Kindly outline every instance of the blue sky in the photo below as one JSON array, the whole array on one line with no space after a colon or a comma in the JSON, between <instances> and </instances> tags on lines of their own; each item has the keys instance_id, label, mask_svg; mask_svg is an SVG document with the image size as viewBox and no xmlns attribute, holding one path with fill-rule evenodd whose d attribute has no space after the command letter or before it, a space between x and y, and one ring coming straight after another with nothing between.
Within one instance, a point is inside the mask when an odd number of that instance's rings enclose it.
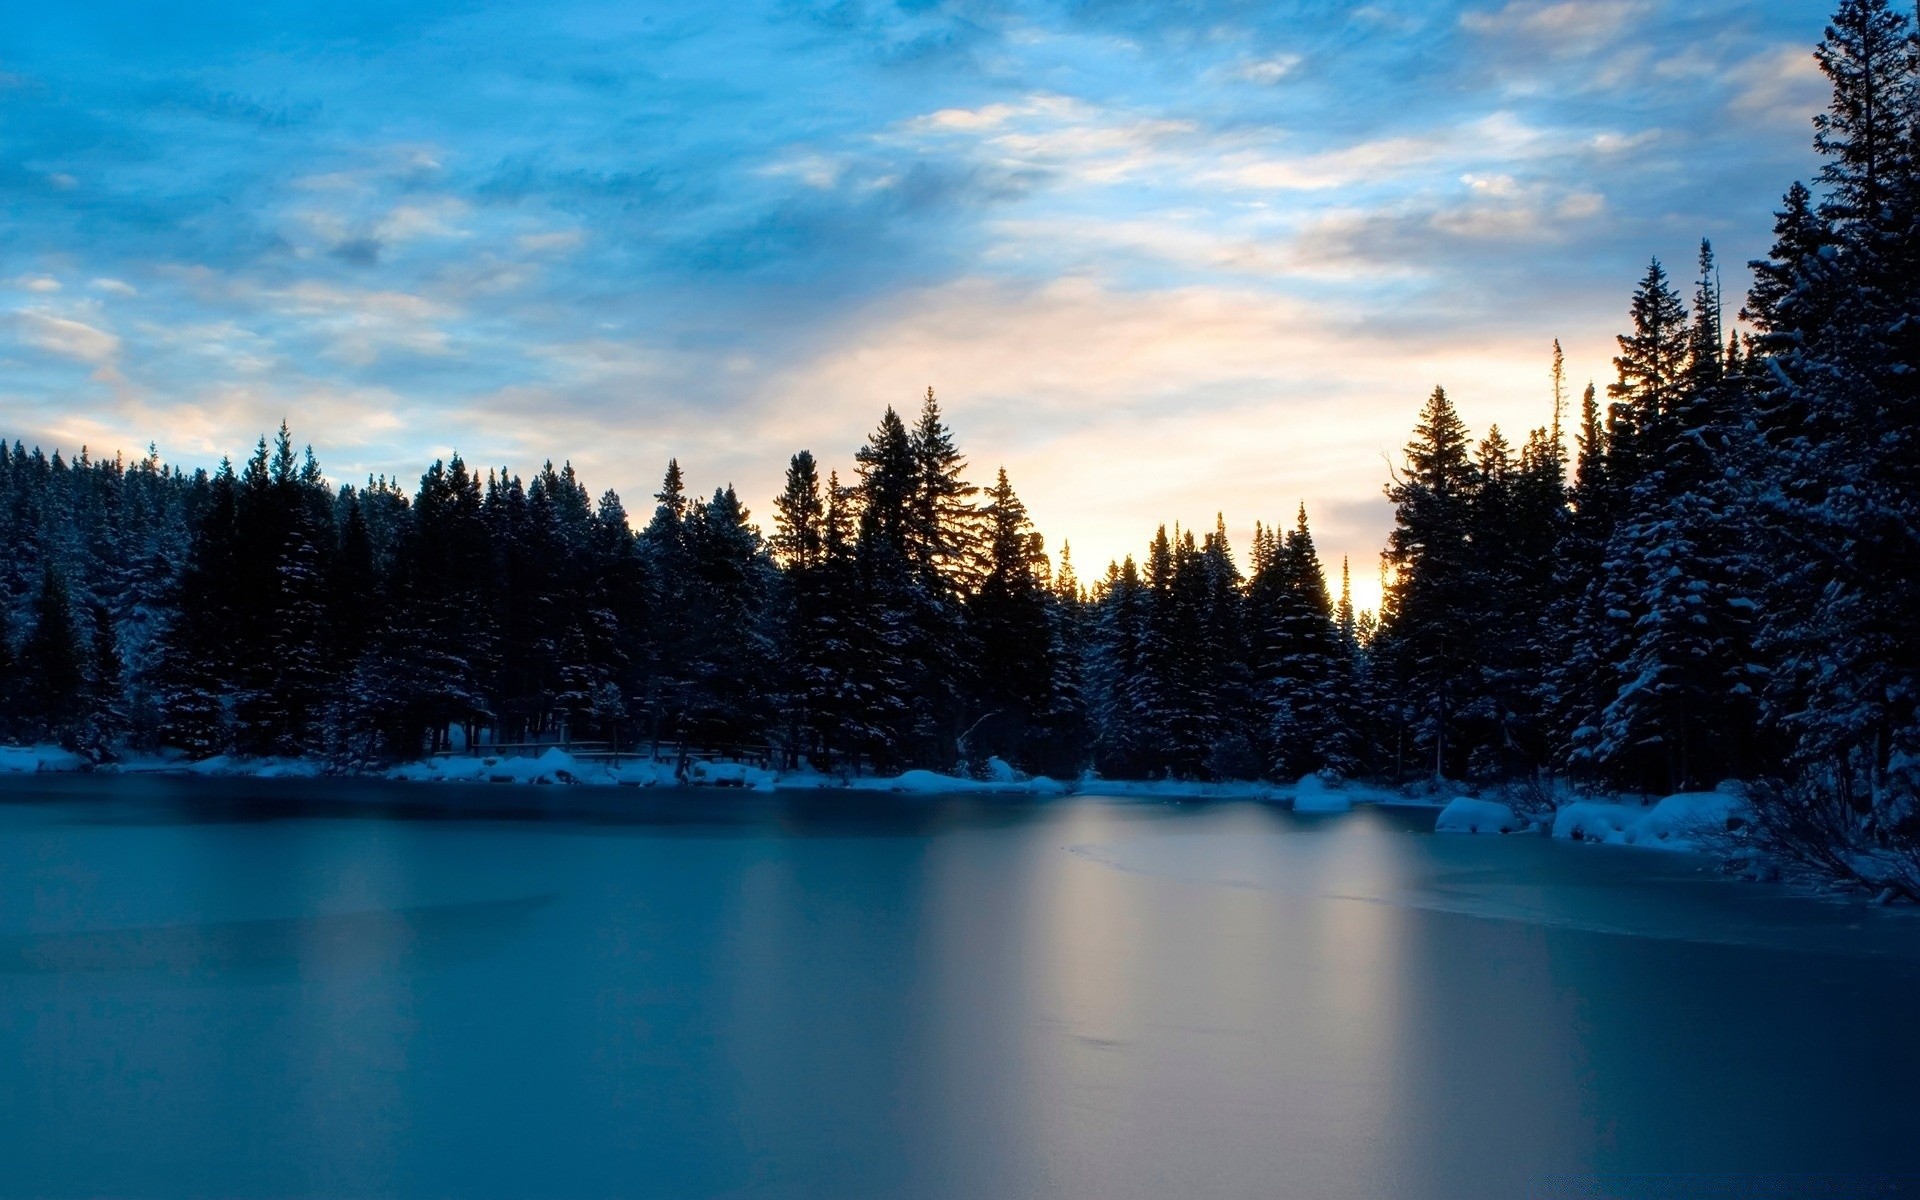
<instances>
[{"instance_id":1,"label":"blue sky","mask_svg":"<svg viewBox=\"0 0 1920 1200\"><path fill-rule=\"evenodd\" d=\"M1477 432L1496 420L1514 437L1547 419L1547 349L1561 337L1577 382L1605 378L1632 282L1653 253L1687 276L1699 237L1713 238L1737 293L1786 184L1813 171L1809 119L1825 94L1810 59L1827 3L1185 3L376 4L199 2L37 5L0 25L0 433L49 446L135 453L152 440L169 461L208 465L286 418L336 480L395 471L410 481L437 454L527 470L564 457L641 512L669 454L703 487L733 481L764 514L788 454L804 447L842 469L886 402L907 408L932 384L983 480L1003 462L1053 543L1071 538L1082 575L1141 545L1160 520L1246 528L1308 504L1325 554L1351 554L1365 585L1390 516L1379 489L1428 389L1444 382Z\"/></svg>"}]
</instances>

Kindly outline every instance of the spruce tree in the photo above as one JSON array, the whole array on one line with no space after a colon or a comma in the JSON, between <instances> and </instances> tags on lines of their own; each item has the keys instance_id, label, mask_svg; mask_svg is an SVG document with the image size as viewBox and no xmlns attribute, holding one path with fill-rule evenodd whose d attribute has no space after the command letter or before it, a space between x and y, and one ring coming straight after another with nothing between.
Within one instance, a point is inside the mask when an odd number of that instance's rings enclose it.
<instances>
[{"instance_id":1,"label":"spruce tree","mask_svg":"<svg viewBox=\"0 0 1920 1200\"><path fill-rule=\"evenodd\" d=\"M985 495L984 517L988 535L988 569L978 591L969 598L967 610L972 643L979 651L978 679L963 755L977 767L992 755L1029 769L1040 766L1055 678L1055 638L1040 572L1045 564L1041 541L1002 467Z\"/></svg>"},{"instance_id":2,"label":"spruce tree","mask_svg":"<svg viewBox=\"0 0 1920 1200\"><path fill-rule=\"evenodd\" d=\"M22 673L29 682L29 723L38 735L72 746L84 713L87 666L75 622L67 580L51 562L43 567L40 589L33 606L33 626L22 648Z\"/></svg>"},{"instance_id":3,"label":"spruce tree","mask_svg":"<svg viewBox=\"0 0 1920 1200\"><path fill-rule=\"evenodd\" d=\"M1475 583L1470 542L1470 507L1475 479L1466 430L1442 388L1436 387L1422 411L1413 440L1406 447L1406 466L1386 491L1397 510L1385 560L1392 572L1383 601L1378 645L1387 685L1397 690L1403 726L1437 778L1459 772L1465 765L1456 734L1461 691L1474 667L1474 637L1470 617Z\"/></svg>"}]
</instances>

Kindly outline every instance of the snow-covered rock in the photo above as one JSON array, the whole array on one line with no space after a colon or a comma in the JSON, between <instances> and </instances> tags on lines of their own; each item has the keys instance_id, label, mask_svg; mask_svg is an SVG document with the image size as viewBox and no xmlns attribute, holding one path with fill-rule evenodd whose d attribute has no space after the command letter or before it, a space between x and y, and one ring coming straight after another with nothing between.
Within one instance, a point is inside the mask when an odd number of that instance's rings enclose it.
<instances>
[{"instance_id":1,"label":"snow-covered rock","mask_svg":"<svg viewBox=\"0 0 1920 1200\"><path fill-rule=\"evenodd\" d=\"M1508 805L1467 797L1457 797L1446 805L1437 818L1435 828L1436 833L1477 834L1504 834L1523 831L1529 828L1529 823L1517 815Z\"/></svg>"}]
</instances>

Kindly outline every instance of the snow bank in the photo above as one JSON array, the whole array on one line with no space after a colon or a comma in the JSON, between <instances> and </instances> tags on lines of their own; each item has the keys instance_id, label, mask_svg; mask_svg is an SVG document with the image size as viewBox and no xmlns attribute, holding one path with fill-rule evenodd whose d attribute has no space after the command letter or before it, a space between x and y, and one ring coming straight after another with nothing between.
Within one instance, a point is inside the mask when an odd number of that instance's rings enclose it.
<instances>
[{"instance_id":1,"label":"snow bank","mask_svg":"<svg viewBox=\"0 0 1920 1200\"><path fill-rule=\"evenodd\" d=\"M1505 834L1529 829L1529 823L1518 815L1507 805L1466 797L1457 797L1448 803L1438 816L1435 827L1436 833L1481 834Z\"/></svg>"},{"instance_id":2,"label":"snow bank","mask_svg":"<svg viewBox=\"0 0 1920 1200\"><path fill-rule=\"evenodd\" d=\"M618 761L579 758L558 747L550 747L537 756L443 756L400 766L388 772L386 778L409 781L648 787L685 784L762 789L773 785L778 778L775 773L740 763L694 761L688 764L686 779L680 777L677 763L638 756Z\"/></svg>"},{"instance_id":3,"label":"snow bank","mask_svg":"<svg viewBox=\"0 0 1920 1200\"><path fill-rule=\"evenodd\" d=\"M1043 776L1020 779L1008 768L1004 773L995 771L989 761L990 778L984 780L947 775L928 770L912 770L897 776L874 776L848 779L824 776L784 776L777 785L783 788L840 787L855 790L923 794L975 793L1010 795L1059 796L1069 791L1065 784Z\"/></svg>"},{"instance_id":4,"label":"snow bank","mask_svg":"<svg viewBox=\"0 0 1920 1200\"><path fill-rule=\"evenodd\" d=\"M1584 802L1563 806L1556 815L1552 832L1554 837L1685 851L1701 850L1702 842L1741 826L1748 820L1749 810L1744 799L1731 791L1678 793L1665 797L1652 807Z\"/></svg>"},{"instance_id":5,"label":"snow bank","mask_svg":"<svg viewBox=\"0 0 1920 1200\"><path fill-rule=\"evenodd\" d=\"M1294 786L1292 794L1292 807L1295 812L1306 813L1330 813L1351 811L1353 798L1345 788L1336 783L1330 783L1318 774L1304 776Z\"/></svg>"},{"instance_id":6,"label":"snow bank","mask_svg":"<svg viewBox=\"0 0 1920 1200\"><path fill-rule=\"evenodd\" d=\"M313 778L323 774L322 764L312 760L285 758L252 759L221 755L209 759L173 764L171 769L193 774L212 776L242 776L258 778Z\"/></svg>"},{"instance_id":7,"label":"snow bank","mask_svg":"<svg viewBox=\"0 0 1920 1200\"><path fill-rule=\"evenodd\" d=\"M1639 806L1596 802L1577 802L1560 807L1556 814L1551 832L1553 837L1581 841L1623 843L1626 830L1649 810Z\"/></svg>"},{"instance_id":8,"label":"snow bank","mask_svg":"<svg viewBox=\"0 0 1920 1200\"><path fill-rule=\"evenodd\" d=\"M35 745L31 746L0 746L0 773L36 773L44 771L70 771L84 769L87 764L85 758L54 745Z\"/></svg>"},{"instance_id":9,"label":"snow bank","mask_svg":"<svg viewBox=\"0 0 1920 1200\"><path fill-rule=\"evenodd\" d=\"M1682 793L1667 796L1625 831L1624 840L1629 844L1681 850L1698 850L1703 842L1743 826L1750 818L1750 811L1744 799L1736 794L1718 791L1701 793Z\"/></svg>"},{"instance_id":10,"label":"snow bank","mask_svg":"<svg viewBox=\"0 0 1920 1200\"><path fill-rule=\"evenodd\" d=\"M588 767L557 746L535 756L442 756L400 766L387 773L389 779L442 782L484 782L538 784L595 781L606 774L605 768L597 763Z\"/></svg>"}]
</instances>

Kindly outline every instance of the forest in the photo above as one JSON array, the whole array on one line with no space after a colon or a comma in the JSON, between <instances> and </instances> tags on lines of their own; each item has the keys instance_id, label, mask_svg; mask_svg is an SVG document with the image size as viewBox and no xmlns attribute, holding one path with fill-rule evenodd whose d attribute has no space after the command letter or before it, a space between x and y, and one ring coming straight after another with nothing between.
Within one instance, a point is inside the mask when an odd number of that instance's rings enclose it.
<instances>
[{"instance_id":1,"label":"forest","mask_svg":"<svg viewBox=\"0 0 1920 1200\"><path fill-rule=\"evenodd\" d=\"M1844 875L1871 875L1879 858L1920 855L1920 72L1915 29L1883 0L1845 0L1815 53L1833 96L1814 124L1818 174L1787 189L1745 302L1730 314L1710 245L1678 282L1655 260L1633 288L1612 382L1572 397L1554 343L1549 420L1513 442L1494 427L1476 442L1442 387L1431 392L1385 493L1395 512L1381 611L1359 614L1317 555L1305 508L1235 552L1224 529L1159 528L1142 553L1081 581L1065 548L1051 557L1005 473L976 483L931 388L914 411L882 413L845 481L800 451L762 525L731 488L691 495L675 462L641 514L550 462L529 478L452 459L432 464L411 488L386 477L336 485L286 428L214 470L0 445L0 739L56 741L99 762L134 751L313 757L348 772L473 744L597 740L634 748L689 747L832 772L983 771L991 758L1054 777L1292 780L1313 772L1373 780L1661 794L1745 780L1782 843Z\"/></svg>"}]
</instances>

